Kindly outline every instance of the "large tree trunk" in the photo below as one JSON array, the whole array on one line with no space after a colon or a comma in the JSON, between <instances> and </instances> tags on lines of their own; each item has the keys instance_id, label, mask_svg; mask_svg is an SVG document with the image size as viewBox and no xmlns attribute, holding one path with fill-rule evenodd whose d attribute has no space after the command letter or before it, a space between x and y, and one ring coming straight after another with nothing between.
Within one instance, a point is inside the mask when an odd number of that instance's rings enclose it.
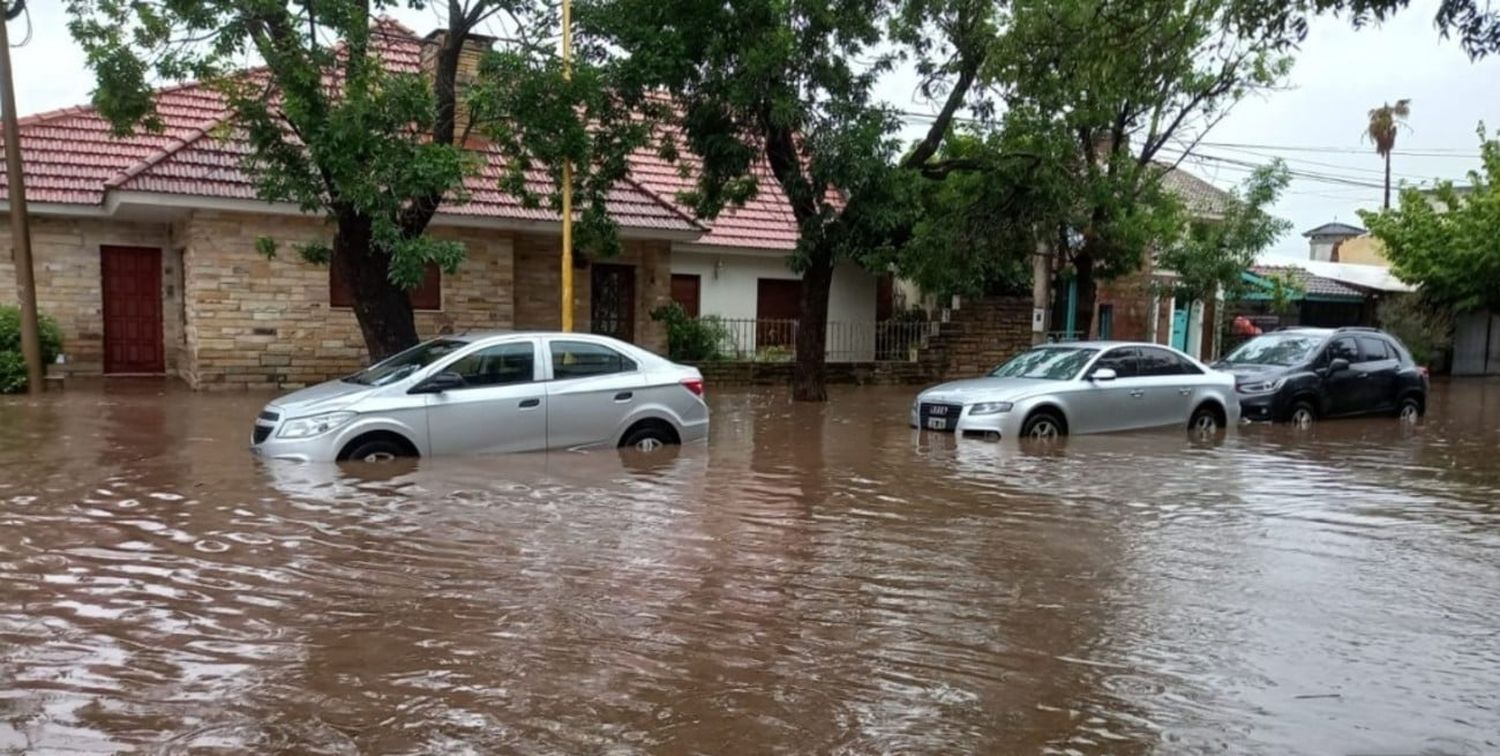
<instances>
[{"instance_id":1,"label":"large tree trunk","mask_svg":"<svg viewBox=\"0 0 1500 756\"><path fill-rule=\"evenodd\" d=\"M1094 263L1092 255L1086 251L1075 258L1075 267L1077 279L1077 297L1075 313L1075 331L1081 334L1081 339L1090 337L1097 292L1097 282L1093 272Z\"/></svg>"},{"instance_id":2,"label":"large tree trunk","mask_svg":"<svg viewBox=\"0 0 1500 756\"><path fill-rule=\"evenodd\" d=\"M796 357L793 380L793 399L797 401L826 402L826 347L829 301L835 261L827 252L815 251L803 276L802 299L796 339Z\"/></svg>"},{"instance_id":3,"label":"large tree trunk","mask_svg":"<svg viewBox=\"0 0 1500 756\"><path fill-rule=\"evenodd\" d=\"M411 303L407 291L389 281L389 254L373 248L370 219L350 214L340 217L334 240L330 264L350 289L353 310L362 333L371 361L378 361L415 345L418 339Z\"/></svg>"}]
</instances>

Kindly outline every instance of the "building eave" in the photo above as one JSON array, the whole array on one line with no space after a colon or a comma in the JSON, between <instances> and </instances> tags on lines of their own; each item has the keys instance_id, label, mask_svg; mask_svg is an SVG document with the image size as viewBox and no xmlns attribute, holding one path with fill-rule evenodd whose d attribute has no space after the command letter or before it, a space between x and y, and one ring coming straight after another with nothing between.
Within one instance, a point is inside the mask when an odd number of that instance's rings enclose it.
<instances>
[{"instance_id":1,"label":"building eave","mask_svg":"<svg viewBox=\"0 0 1500 756\"><path fill-rule=\"evenodd\" d=\"M33 216L168 221L196 210L231 212L289 217L320 218L317 214L304 213L296 204L229 198L219 198L130 190L113 190L108 192L102 205L54 203L28 203L28 213ZM562 225L556 220L530 220L466 215L440 212L431 220L434 227L463 228L560 234ZM656 228L620 225L619 234L622 239L690 242L701 238L706 231ZM9 211L9 201L0 201L0 210Z\"/></svg>"}]
</instances>

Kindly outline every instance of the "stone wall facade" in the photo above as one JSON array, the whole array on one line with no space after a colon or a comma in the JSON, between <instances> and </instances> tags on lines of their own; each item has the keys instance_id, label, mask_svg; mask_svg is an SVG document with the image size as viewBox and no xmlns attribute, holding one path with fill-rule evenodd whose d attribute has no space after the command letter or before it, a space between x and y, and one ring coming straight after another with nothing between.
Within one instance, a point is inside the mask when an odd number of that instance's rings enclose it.
<instances>
[{"instance_id":1,"label":"stone wall facade","mask_svg":"<svg viewBox=\"0 0 1500 756\"><path fill-rule=\"evenodd\" d=\"M32 217L33 253L40 311L57 320L64 334L64 364L51 367L56 372L87 375L103 373L104 335L100 249L106 245L144 247L161 250L162 336L166 374L180 376L195 388L222 389L304 386L351 372L369 360L352 309L331 306L329 268L302 262L292 245L331 240L333 228L318 218L198 210L166 223ZM433 235L462 242L469 253L455 274L443 274L441 308L415 313L419 334L426 337L472 329L558 329L560 237L486 229L434 227ZM635 344L664 353L666 329L648 317L651 310L670 300L670 242L630 240L619 257L607 262L635 267ZM575 271L575 330L588 331L590 270L586 264ZM0 246L0 303L15 304L15 272L7 235ZM265 236L278 241L278 254L269 260L256 251L256 239Z\"/></svg>"},{"instance_id":2,"label":"stone wall facade","mask_svg":"<svg viewBox=\"0 0 1500 756\"><path fill-rule=\"evenodd\" d=\"M369 361L353 310L330 306L329 268L303 262L290 245L331 238L332 228L317 219L199 211L183 222L177 241L183 245L186 288L183 376L194 387L209 389L302 386L348 373ZM472 329L510 328L513 324L513 240L511 234L469 229L434 229L435 236L462 241L469 253L456 274L443 274L441 310L416 312L417 331L424 337ZM256 253L255 240L264 235L278 240L280 252L273 260Z\"/></svg>"},{"instance_id":3,"label":"stone wall facade","mask_svg":"<svg viewBox=\"0 0 1500 756\"><path fill-rule=\"evenodd\" d=\"M63 334L63 364L48 367L51 371L66 374L97 374L102 372L104 335L101 284L101 246L126 246L170 249L171 229L167 224L112 221L95 219L31 217L33 267L39 313L56 319ZM168 326L180 308L181 266L168 255L162 261L163 317L167 348L165 354L167 372L175 372L180 356L171 347L175 325ZM0 235L0 304L14 305L18 302L11 236L7 233Z\"/></svg>"},{"instance_id":4,"label":"stone wall facade","mask_svg":"<svg viewBox=\"0 0 1500 756\"><path fill-rule=\"evenodd\" d=\"M562 324L559 304L561 239L553 236L525 235L516 239L516 285L515 322L518 329L541 330L558 330ZM670 301L671 245L664 241L626 240L619 256L595 261L602 264L625 265L635 268L634 344L661 354L666 354L667 338L665 326L651 320L649 312ZM590 331L591 263L585 262L574 267L574 331Z\"/></svg>"}]
</instances>

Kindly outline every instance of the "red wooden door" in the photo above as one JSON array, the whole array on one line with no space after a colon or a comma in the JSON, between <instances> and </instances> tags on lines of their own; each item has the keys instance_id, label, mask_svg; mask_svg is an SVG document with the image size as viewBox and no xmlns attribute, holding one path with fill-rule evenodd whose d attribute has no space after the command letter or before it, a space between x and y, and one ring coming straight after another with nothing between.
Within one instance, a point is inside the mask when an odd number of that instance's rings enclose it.
<instances>
[{"instance_id":1,"label":"red wooden door","mask_svg":"<svg viewBox=\"0 0 1500 756\"><path fill-rule=\"evenodd\" d=\"M794 343L796 326L800 313L802 285L801 280L767 279L758 279L757 302L757 349L773 346L789 347Z\"/></svg>"},{"instance_id":2,"label":"red wooden door","mask_svg":"<svg viewBox=\"0 0 1500 756\"><path fill-rule=\"evenodd\" d=\"M101 246L101 267L105 373L164 373L161 279L161 250L154 248Z\"/></svg>"},{"instance_id":3,"label":"red wooden door","mask_svg":"<svg viewBox=\"0 0 1500 756\"><path fill-rule=\"evenodd\" d=\"M682 307L687 315L694 318L698 317L700 313L701 297L701 279L699 275L679 274L672 274L671 279L671 298Z\"/></svg>"}]
</instances>

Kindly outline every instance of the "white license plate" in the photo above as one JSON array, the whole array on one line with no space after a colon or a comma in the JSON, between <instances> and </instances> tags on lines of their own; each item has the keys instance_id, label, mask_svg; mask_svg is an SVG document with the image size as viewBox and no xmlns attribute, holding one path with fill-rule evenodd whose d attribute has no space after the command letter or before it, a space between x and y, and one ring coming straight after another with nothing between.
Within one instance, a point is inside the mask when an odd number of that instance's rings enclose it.
<instances>
[{"instance_id":1,"label":"white license plate","mask_svg":"<svg viewBox=\"0 0 1500 756\"><path fill-rule=\"evenodd\" d=\"M947 426L947 422L945 418L936 417L928 418L927 425L928 429L945 430Z\"/></svg>"}]
</instances>

